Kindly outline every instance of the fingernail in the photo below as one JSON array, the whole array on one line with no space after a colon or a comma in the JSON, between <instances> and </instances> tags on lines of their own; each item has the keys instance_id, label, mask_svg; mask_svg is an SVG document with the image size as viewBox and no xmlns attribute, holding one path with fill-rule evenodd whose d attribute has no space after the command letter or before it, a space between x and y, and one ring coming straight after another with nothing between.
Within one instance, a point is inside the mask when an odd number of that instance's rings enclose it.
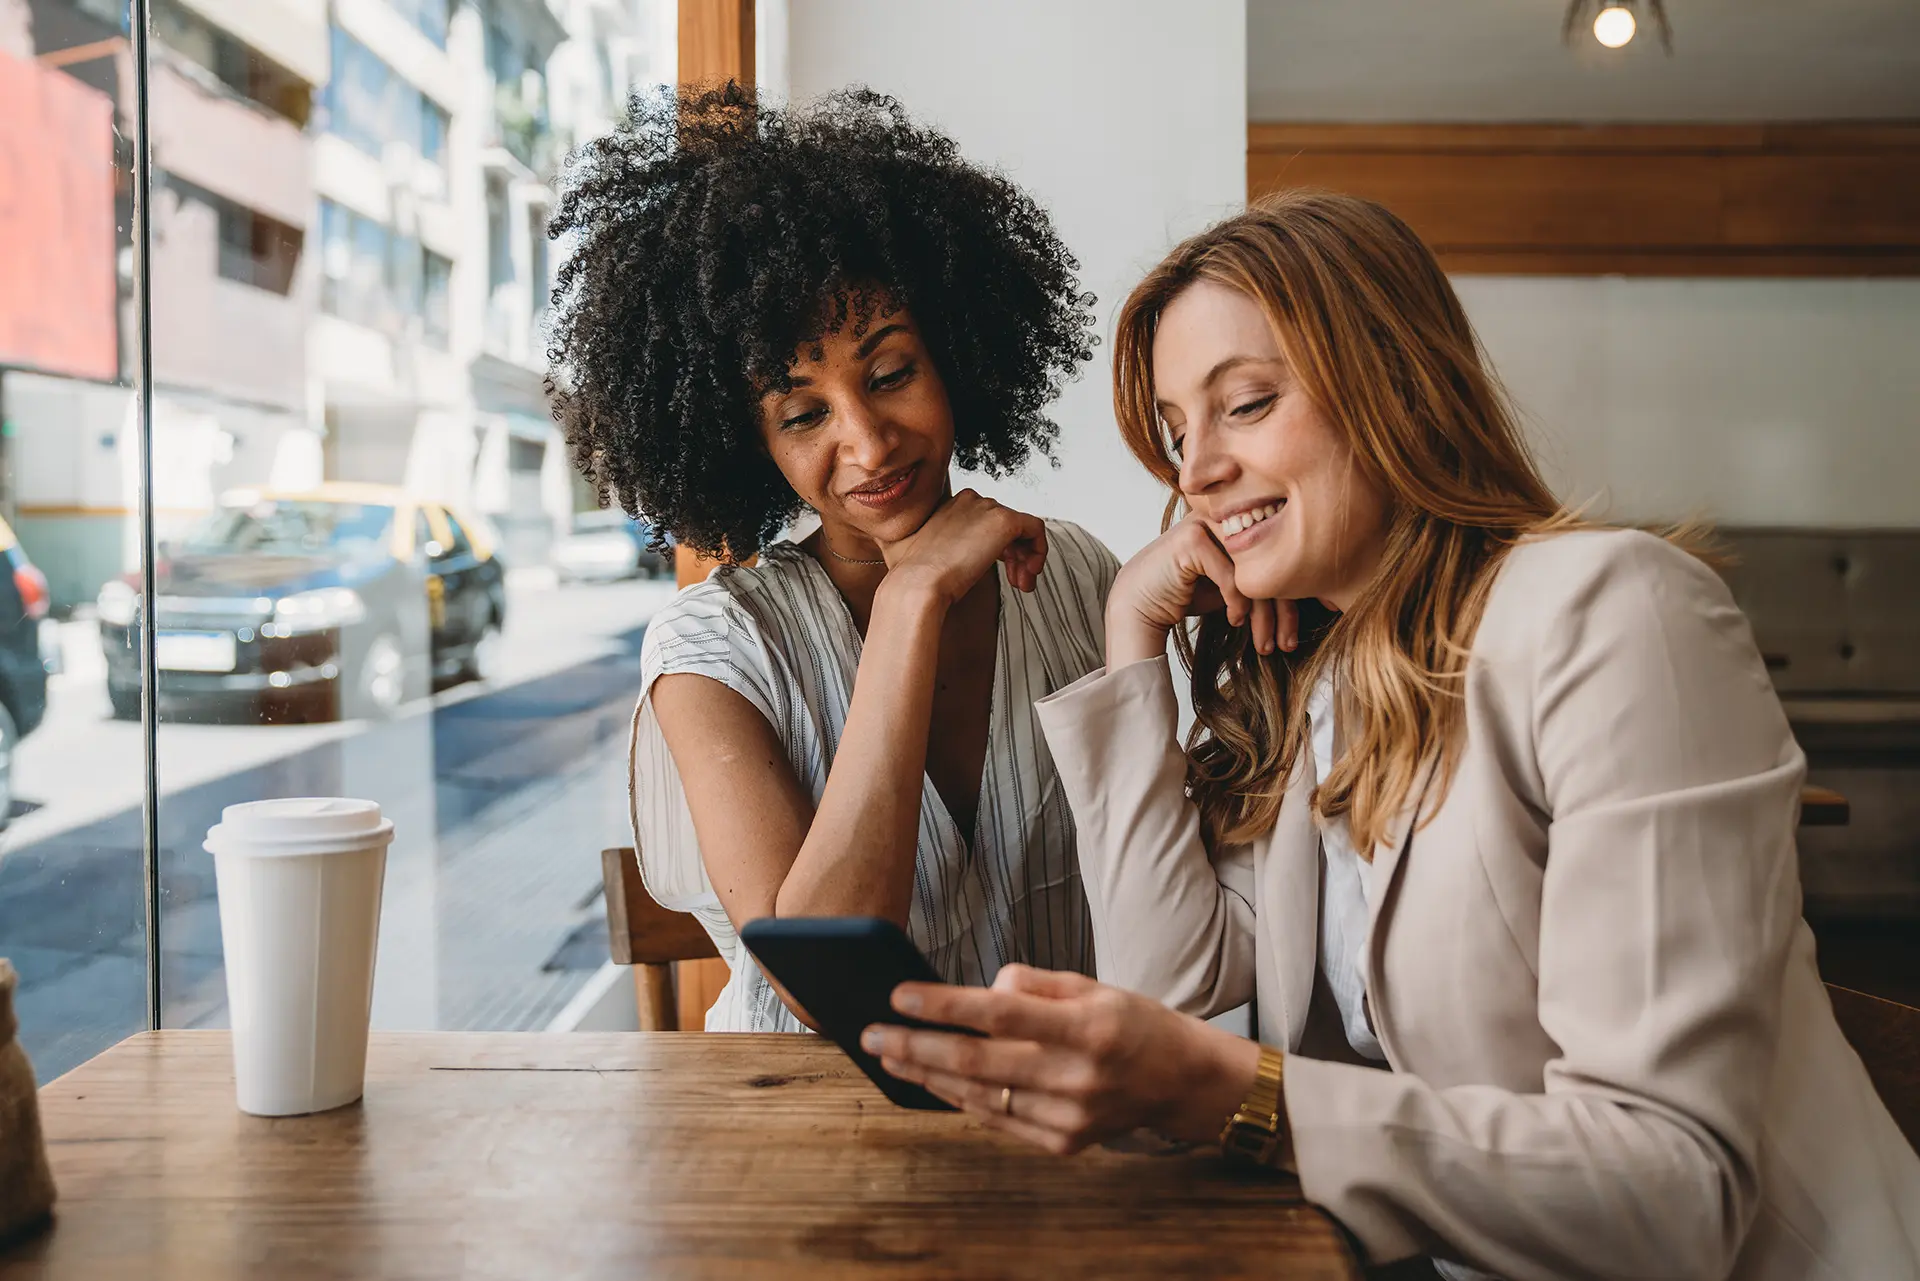
<instances>
[{"instance_id":1,"label":"fingernail","mask_svg":"<svg viewBox=\"0 0 1920 1281\"><path fill-rule=\"evenodd\" d=\"M920 1012L923 1003L921 997L915 993L901 991L894 994L892 1002L894 1008L901 1013L916 1014Z\"/></svg>"},{"instance_id":2,"label":"fingernail","mask_svg":"<svg viewBox=\"0 0 1920 1281\"><path fill-rule=\"evenodd\" d=\"M876 1029L870 1028L863 1033L861 1039L862 1048L870 1053L878 1054L882 1048L883 1040L882 1034Z\"/></svg>"}]
</instances>

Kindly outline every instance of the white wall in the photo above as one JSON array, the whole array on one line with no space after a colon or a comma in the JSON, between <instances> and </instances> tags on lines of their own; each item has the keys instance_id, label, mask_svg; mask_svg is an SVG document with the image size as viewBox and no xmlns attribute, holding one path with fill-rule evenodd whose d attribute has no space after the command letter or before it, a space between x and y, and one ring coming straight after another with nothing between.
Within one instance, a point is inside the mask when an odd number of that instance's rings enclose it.
<instances>
[{"instance_id":1,"label":"white wall","mask_svg":"<svg viewBox=\"0 0 1920 1281\"><path fill-rule=\"evenodd\" d=\"M1456 277L1454 283L1503 379L1524 412L1546 468L1564 498L1602 500L1602 510L1620 519L1655 520L1704 515L1726 524L1920 526L1920 281Z\"/></svg>"},{"instance_id":2,"label":"white wall","mask_svg":"<svg viewBox=\"0 0 1920 1281\"><path fill-rule=\"evenodd\" d=\"M916 118L947 130L972 160L1002 168L1051 212L1064 239L1081 261L1083 286L1095 292L1102 344L1082 377L1058 403L1060 470L1036 464L1021 479L982 487L1033 512L1083 523L1124 558L1156 534L1165 495L1121 446L1110 409L1111 322L1127 290L1174 242L1240 206L1245 191L1246 17L1244 0L967 0L788 0L788 78L795 101L860 82L900 98Z\"/></svg>"}]
</instances>

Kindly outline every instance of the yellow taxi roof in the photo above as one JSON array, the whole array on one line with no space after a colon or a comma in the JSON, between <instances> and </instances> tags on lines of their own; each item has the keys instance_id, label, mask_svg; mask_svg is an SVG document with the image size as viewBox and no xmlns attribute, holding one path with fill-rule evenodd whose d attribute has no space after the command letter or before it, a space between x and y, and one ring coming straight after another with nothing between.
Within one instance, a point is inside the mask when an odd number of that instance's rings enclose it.
<instances>
[{"instance_id":1,"label":"yellow taxi roof","mask_svg":"<svg viewBox=\"0 0 1920 1281\"><path fill-rule=\"evenodd\" d=\"M487 560L495 551L489 527L453 503L412 495L400 486L373 483L330 481L310 488L296 489L277 489L263 486L238 488L221 493L219 501L223 507L246 507L264 501L354 503L446 511L459 520L478 556ZM396 536L411 539L411 529L397 529ZM0 542L0 551L7 545Z\"/></svg>"}]
</instances>

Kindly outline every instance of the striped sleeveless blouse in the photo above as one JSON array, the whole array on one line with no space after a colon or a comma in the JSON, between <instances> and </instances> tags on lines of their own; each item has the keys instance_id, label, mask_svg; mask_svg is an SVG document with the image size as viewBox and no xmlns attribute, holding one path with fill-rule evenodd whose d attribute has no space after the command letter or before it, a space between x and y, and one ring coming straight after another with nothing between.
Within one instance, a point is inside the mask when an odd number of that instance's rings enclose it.
<instances>
[{"instance_id":1,"label":"striped sleeveless blouse","mask_svg":"<svg viewBox=\"0 0 1920 1281\"><path fill-rule=\"evenodd\" d=\"M1034 594L1020 593L998 568L1000 604L988 745L972 843L964 840L933 784L923 774L913 897L906 931L942 976L958 984L989 984L1002 966L1015 962L1094 974L1092 931L1080 875L1072 816L1032 705L1104 664L1104 602L1119 565L1107 548L1076 525L1047 522L1049 555ZM796 544L776 543L751 567L724 567L680 594L650 620L642 649L643 687L632 723L630 786L631 818L643 881L656 902L697 916L730 968L730 980L705 1020L708 1031L804 1031L742 947L708 880L677 770L652 713L649 692L660 675L692 672L719 681L749 701L771 724L796 776L818 804L844 728L863 643L844 601L823 568Z\"/></svg>"}]
</instances>

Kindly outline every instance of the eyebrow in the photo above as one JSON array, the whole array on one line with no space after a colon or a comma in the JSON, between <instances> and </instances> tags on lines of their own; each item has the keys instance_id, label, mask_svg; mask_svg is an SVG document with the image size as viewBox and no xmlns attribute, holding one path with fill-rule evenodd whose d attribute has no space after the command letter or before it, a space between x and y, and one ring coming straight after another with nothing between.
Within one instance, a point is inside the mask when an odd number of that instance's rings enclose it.
<instances>
[{"instance_id":1,"label":"eyebrow","mask_svg":"<svg viewBox=\"0 0 1920 1281\"><path fill-rule=\"evenodd\" d=\"M907 333L907 327L898 321L886 325L869 334L856 350L855 359L866 359L884 339L895 333ZM792 387L812 386L812 380L804 376L791 376L788 381Z\"/></svg>"},{"instance_id":2,"label":"eyebrow","mask_svg":"<svg viewBox=\"0 0 1920 1281\"><path fill-rule=\"evenodd\" d=\"M1227 357L1216 364L1203 379L1202 386L1210 386L1233 369L1248 364L1276 364L1281 362L1271 358L1242 354Z\"/></svg>"},{"instance_id":3,"label":"eyebrow","mask_svg":"<svg viewBox=\"0 0 1920 1281\"><path fill-rule=\"evenodd\" d=\"M885 338L894 333L907 333L906 325L894 321L871 333L861 344L856 353L857 358L863 359L870 355Z\"/></svg>"}]
</instances>

